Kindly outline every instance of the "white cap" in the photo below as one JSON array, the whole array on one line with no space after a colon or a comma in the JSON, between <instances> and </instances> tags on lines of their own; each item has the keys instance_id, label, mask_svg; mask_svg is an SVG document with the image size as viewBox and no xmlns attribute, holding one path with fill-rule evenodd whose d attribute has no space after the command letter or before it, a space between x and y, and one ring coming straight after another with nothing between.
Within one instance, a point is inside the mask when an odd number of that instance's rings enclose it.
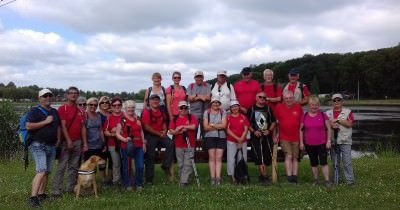
<instances>
[{"instance_id":1,"label":"white cap","mask_svg":"<svg viewBox=\"0 0 400 210\"><path fill-rule=\"evenodd\" d=\"M227 71L225 70L221 70L219 71L218 71L217 75L223 75L227 76Z\"/></svg>"},{"instance_id":2,"label":"white cap","mask_svg":"<svg viewBox=\"0 0 400 210\"><path fill-rule=\"evenodd\" d=\"M240 107L240 103L236 100L231 100L230 103L230 107L234 106L235 105L239 105Z\"/></svg>"},{"instance_id":3,"label":"white cap","mask_svg":"<svg viewBox=\"0 0 400 210\"><path fill-rule=\"evenodd\" d=\"M217 102L221 103L220 99L218 98L220 97L213 96L211 99L210 103L213 104L211 103Z\"/></svg>"},{"instance_id":4,"label":"white cap","mask_svg":"<svg viewBox=\"0 0 400 210\"><path fill-rule=\"evenodd\" d=\"M48 93L52 95L54 94L48 89L46 88L41 90L40 90L38 95L39 97L43 96Z\"/></svg>"},{"instance_id":5,"label":"white cap","mask_svg":"<svg viewBox=\"0 0 400 210\"><path fill-rule=\"evenodd\" d=\"M197 71L194 73L194 77L200 76L204 76L204 73L201 71Z\"/></svg>"},{"instance_id":6,"label":"white cap","mask_svg":"<svg viewBox=\"0 0 400 210\"><path fill-rule=\"evenodd\" d=\"M188 106L187 102L185 101L181 101L178 103L178 107L184 106Z\"/></svg>"},{"instance_id":7,"label":"white cap","mask_svg":"<svg viewBox=\"0 0 400 210\"><path fill-rule=\"evenodd\" d=\"M344 99L343 98L343 96L341 94L337 93L338 94L334 94L332 97L332 100L336 98Z\"/></svg>"}]
</instances>

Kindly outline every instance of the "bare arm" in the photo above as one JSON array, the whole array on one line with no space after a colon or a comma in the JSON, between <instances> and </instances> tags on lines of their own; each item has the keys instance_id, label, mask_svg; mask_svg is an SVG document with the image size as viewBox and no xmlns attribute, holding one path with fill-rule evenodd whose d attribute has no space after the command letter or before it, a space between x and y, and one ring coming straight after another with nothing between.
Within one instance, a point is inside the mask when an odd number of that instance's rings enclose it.
<instances>
[{"instance_id":1,"label":"bare arm","mask_svg":"<svg viewBox=\"0 0 400 210\"><path fill-rule=\"evenodd\" d=\"M147 104L149 91L150 90L146 89L144 97L143 106L143 108L145 108L149 105Z\"/></svg>"}]
</instances>

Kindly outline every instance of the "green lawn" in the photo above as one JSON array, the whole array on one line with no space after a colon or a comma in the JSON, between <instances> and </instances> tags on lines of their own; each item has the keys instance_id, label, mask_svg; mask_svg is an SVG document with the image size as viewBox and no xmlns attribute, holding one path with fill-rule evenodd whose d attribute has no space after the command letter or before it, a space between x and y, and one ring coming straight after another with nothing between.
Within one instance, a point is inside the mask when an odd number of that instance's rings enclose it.
<instances>
[{"instance_id":1,"label":"green lawn","mask_svg":"<svg viewBox=\"0 0 400 210\"><path fill-rule=\"evenodd\" d=\"M258 209L399 209L400 203L400 155L389 155L376 159L365 157L354 161L354 167L357 185L350 187L342 185L328 189L322 186L311 186L312 179L308 160L303 160L300 165L299 185L293 185L286 182L282 163L279 163L278 171L280 182L274 186L262 187L257 184L257 173L254 164L249 162L251 182L248 186L234 186L226 182L221 187L211 187L208 183L208 169L206 164L197 164L201 179L201 188L197 187L193 179L191 186L185 189L180 189L176 183L168 183L157 165L156 180L154 187L146 187L141 193L124 191L119 189L100 189L100 196L97 200L91 196L76 201L72 195L65 195L62 199L54 201L50 200L45 203L43 209L186 209L247 209L251 210ZM33 163L31 163L27 171L24 171L22 162L3 162L0 165L0 209L27 209L26 200L30 194L30 183L34 174Z\"/></svg>"}]
</instances>

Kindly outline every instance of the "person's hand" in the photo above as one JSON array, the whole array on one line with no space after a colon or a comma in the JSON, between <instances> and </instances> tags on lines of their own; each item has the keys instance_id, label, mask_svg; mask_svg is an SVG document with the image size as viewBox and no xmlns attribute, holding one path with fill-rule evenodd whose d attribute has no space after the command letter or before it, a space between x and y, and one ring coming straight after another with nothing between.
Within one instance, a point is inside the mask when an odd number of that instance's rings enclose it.
<instances>
[{"instance_id":1,"label":"person's hand","mask_svg":"<svg viewBox=\"0 0 400 210\"><path fill-rule=\"evenodd\" d=\"M261 133L265 136L266 136L270 134L270 132L267 128L267 130L265 130Z\"/></svg>"},{"instance_id":2,"label":"person's hand","mask_svg":"<svg viewBox=\"0 0 400 210\"><path fill-rule=\"evenodd\" d=\"M87 144L84 144L82 148L83 153L84 152L88 151L88 147Z\"/></svg>"},{"instance_id":3,"label":"person's hand","mask_svg":"<svg viewBox=\"0 0 400 210\"><path fill-rule=\"evenodd\" d=\"M330 149L331 147L331 142L329 141L327 141L326 145L326 149Z\"/></svg>"},{"instance_id":4,"label":"person's hand","mask_svg":"<svg viewBox=\"0 0 400 210\"><path fill-rule=\"evenodd\" d=\"M258 137L261 137L262 135L262 134L259 130L255 130L257 131L254 131L254 135Z\"/></svg>"},{"instance_id":5,"label":"person's hand","mask_svg":"<svg viewBox=\"0 0 400 210\"><path fill-rule=\"evenodd\" d=\"M300 150L304 150L304 145L305 144L301 143L299 145Z\"/></svg>"},{"instance_id":6,"label":"person's hand","mask_svg":"<svg viewBox=\"0 0 400 210\"><path fill-rule=\"evenodd\" d=\"M54 118L53 117L52 115L48 115L45 120L46 124L48 124L52 123Z\"/></svg>"},{"instance_id":7,"label":"person's hand","mask_svg":"<svg viewBox=\"0 0 400 210\"><path fill-rule=\"evenodd\" d=\"M146 153L147 150L146 145L147 144L143 144L143 147L142 148L144 153Z\"/></svg>"},{"instance_id":8,"label":"person's hand","mask_svg":"<svg viewBox=\"0 0 400 210\"><path fill-rule=\"evenodd\" d=\"M273 138L273 140L274 144L278 144L279 140L279 138L276 134Z\"/></svg>"},{"instance_id":9,"label":"person's hand","mask_svg":"<svg viewBox=\"0 0 400 210\"><path fill-rule=\"evenodd\" d=\"M74 146L72 141L68 141L67 139L67 148L68 150L72 150Z\"/></svg>"}]
</instances>

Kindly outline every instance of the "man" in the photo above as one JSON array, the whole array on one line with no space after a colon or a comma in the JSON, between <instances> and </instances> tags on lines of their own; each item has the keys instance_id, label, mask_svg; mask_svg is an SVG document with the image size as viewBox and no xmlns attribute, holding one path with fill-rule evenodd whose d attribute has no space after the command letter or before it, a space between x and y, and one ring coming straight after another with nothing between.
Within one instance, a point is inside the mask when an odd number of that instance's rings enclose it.
<instances>
[{"instance_id":1,"label":"man","mask_svg":"<svg viewBox=\"0 0 400 210\"><path fill-rule=\"evenodd\" d=\"M218 98L221 103L221 104L220 108L224 110L228 110L230 106L230 101L232 100L236 100L236 97L234 87L227 81L228 77L227 76L227 72L224 70L222 70L217 73L217 80L215 84L211 86L211 96L214 97Z\"/></svg>"},{"instance_id":2,"label":"man","mask_svg":"<svg viewBox=\"0 0 400 210\"><path fill-rule=\"evenodd\" d=\"M331 123L334 133L332 141L333 143L331 150L331 157L333 165L334 171L338 170L334 175L334 180L337 184L340 176L339 172L340 164L340 160L343 160L344 174L348 185L354 185L354 177L352 165L351 151L352 139L352 127L354 120L353 114L351 110L343 107L343 96L337 93L332 96L333 108L326 112L328 116Z\"/></svg>"},{"instance_id":3,"label":"man","mask_svg":"<svg viewBox=\"0 0 400 210\"><path fill-rule=\"evenodd\" d=\"M54 177L53 186L53 196L57 198L61 196L61 190L64 178L65 169L67 171L67 175L66 192L72 193L76 182L77 173L80 166L80 160L81 152L87 151L86 131L84 119L85 119L85 115L81 109L77 105L77 99L79 95L79 90L75 87L69 87L67 91L67 102L59 107L58 111L60 116L61 124L61 131L63 136L63 140L61 143L61 155L58 162L58 166Z\"/></svg>"},{"instance_id":4,"label":"man","mask_svg":"<svg viewBox=\"0 0 400 210\"><path fill-rule=\"evenodd\" d=\"M298 103L303 106L303 105L307 105L310 94L308 87L305 84L298 81L299 79L299 70L296 68L291 68L288 75L289 79L289 83L284 87L283 91L289 91L293 93L294 99L295 102Z\"/></svg>"},{"instance_id":5,"label":"man","mask_svg":"<svg viewBox=\"0 0 400 210\"><path fill-rule=\"evenodd\" d=\"M203 121L203 117L202 117L204 112L208 107L210 99L211 87L210 83L204 82L204 75L202 71L196 71L194 75L195 82L190 84L187 89L188 100L190 103L190 113L194 115L198 121L198 122L202 122ZM200 132L196 135L202 137L203 137L203 131L204 133L203 125L204 124L200 123L196 126L200 128Z\"/></svg>"},{"instance_id":6,"label":"man","mask_svg":"<svg viewBox=\"0 0 400 210\"><path fill-rule=\"evenodd\" d=\"M254 163L258 166L259 174L259 182L263 185L268 185L270 181L267 175L267 166L271 166L272 160L273 138L276 124L274 116L271 109L266 105L266 97L264 92L260 92L256 94L256 104L251 107L248 111L248 117L250 124L249 129L251 133L251 137L250 141L254 156Z\"/></svg>"},{"instance_id":7,"label":"man","mask_svg":"<svg viewBox=\"0 0 400 210\"><path fill-rule=\"evenodd\" d=\"M269 69L265 69L263 73L264 80L264 84L263 82L261 90L266 94L266 99L267 105L274 111L275 108L278 103L281 102L282 96L282 87L281 87L276 83L274 82L273 77L273 70Z\"/></svg>"},{"instance_id":8,"label":"man","mask_svg":"<svg viewBox=\"0 0 400 210\"><path fill-rule=\"evenodd\" d=\"M32 182L32 187L31 196L28 201L29 206L33 208L40 207L40 203L48 197L45 193L48 181L48 176L51 170L53 162L55 158L56 152L55 146L60 136L60 123L57 110L51 107L51 99L53 96L52 92L48 89L41 89L38 94L39 100L39 106L32 108L28 114L26 126L29 132L30 138L32 141L30 148L31 148L32 155L35 161L36 169L36 174Z\"/></svg>"},{"instance_id":9,"label":"man","mask_svg":"<svg viewBox=\"0 0 400 210\"><path fill-rule=\"evenodd\" d=\"M252 75L251 68L249 67L244 67L241 72L242 80L238 81L234 85L235 94L241 106L241 113L246 114L248 109L253 105L256 103L256 94L261 91L260 85L259 84L256 80L252 79Z\"/></svg>"},{"instance_id":10,"label":"man","mask_svg":"<svg viewBox=\"0 0 400 210\"><path fill-rule=\"evenodd\" d=\"M147 142L147 150L145 164L145 174L146 184L152 185L154 177L155 151L156 146L160 143L166 148L165 153L165 159L162 164L161 167L167 176L171 177L172 175L169 171L170 166L173 160L174 146L173 142L168 138L167 133L167 128L166 121L167 117L160 109L160 98L158 94L154 94L149 97L149 108L143 110L142 116L142 120L144 131L144 135Z\"/></svg>"},{"instance_id":11,"label":"man","mask_svg":"<svg viewBox=\"0 0 400 210\"><path fill-rule=\"evenodd\" d=\"M279 137L276 136L275 142L277 142L279 138L280 143L285 155L285 166L287 178L288 182L293 183L297 183L298 166L299 146L300 137L299 136L299 131L301 118L303 115L303 110L300 104L295 103L294 99L293 92L289 91L283 91L283 103L278 104L275 109L275 116L278 122Z\"/></svg>"}]
</instances>

